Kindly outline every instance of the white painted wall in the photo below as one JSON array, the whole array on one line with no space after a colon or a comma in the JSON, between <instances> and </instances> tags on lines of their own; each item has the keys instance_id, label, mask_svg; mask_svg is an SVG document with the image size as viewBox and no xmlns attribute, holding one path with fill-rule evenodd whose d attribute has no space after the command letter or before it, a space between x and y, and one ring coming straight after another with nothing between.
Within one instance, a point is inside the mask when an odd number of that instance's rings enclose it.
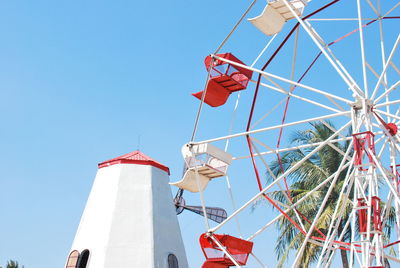
<instances>
[{"instance_id":1,"label":"white painted wall","mask_svg":"<svg viewBox=\"0 0 400 268\"><path fill-rule=\"evenodd\" d=\"M79 251L86 249L90 250L90 256L87 268L168 268L167 259L169 253L173 253L178 258L179 268L188 268L186 256L172 198L172 194L168 184L169 180L168 174L164 171L150 165L124 164L118 164L99 169L82 217L71 251L75 249Z\"/></svg>"}]
</instances>

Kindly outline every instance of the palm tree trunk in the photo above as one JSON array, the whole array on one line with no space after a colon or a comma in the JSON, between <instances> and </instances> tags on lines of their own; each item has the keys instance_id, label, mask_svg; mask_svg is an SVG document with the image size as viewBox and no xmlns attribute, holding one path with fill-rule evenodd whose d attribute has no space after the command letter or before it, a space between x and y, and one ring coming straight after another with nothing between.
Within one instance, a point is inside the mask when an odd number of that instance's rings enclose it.
<instances>
[{"instance_id":1,"label":"palm tree trunk","mask_svg":"<svg viewBox=\"0 0 400 268\"><path fill-rule=\"evenodd\" d=\"M347 251L342 249L340 250L342 263L343 268L348 268L349 266L348 262Z\"/></svg>"}]
</instances>

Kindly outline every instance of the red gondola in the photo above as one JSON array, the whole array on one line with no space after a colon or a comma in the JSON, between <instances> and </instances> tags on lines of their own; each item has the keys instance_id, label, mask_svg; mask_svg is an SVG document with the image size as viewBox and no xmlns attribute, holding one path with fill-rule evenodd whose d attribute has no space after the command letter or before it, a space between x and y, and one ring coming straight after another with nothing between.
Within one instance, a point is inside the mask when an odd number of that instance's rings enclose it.
<instances>
[{"instance_id":1,"label":"red gondola","mask_svg":"<svg viewBox=\"0 0 400 268\"><path fill-rule=\"evenodd\" d=\"M245 68L232 65L221 60L213 60L210 55L205 58L205 66L208 71L211 67L210 78L207 85L206 95L203 101L213 107L217 107L225 104L231 93L237 91L246 89L253 72ZM226 53L224 54L217 54L217 56L235 62L246 65L231 53ZM204 90L191 95L201 100Z\"/></svg>"},{"instance_id":2,"label":"red gondola","mask_svg":"<svg viewBox=\"0 0 400 268\"><path fill-rule=\"evenodd\" d=\"M206 262L204 263L202 268L208 268L227 267L235 265L231 259L221 249L213 240L210 236L209 238L205 233L200 236L199 240L202 250L206 258ZM213 237L219 241L226 250L233 258L238 264L242 265L246 265L249 254L252 252L253 242L241 239L231 236L227 235L223 235L213 234ZM209 263L219 264L213 266Z\"/></svg>"}]
</instances>

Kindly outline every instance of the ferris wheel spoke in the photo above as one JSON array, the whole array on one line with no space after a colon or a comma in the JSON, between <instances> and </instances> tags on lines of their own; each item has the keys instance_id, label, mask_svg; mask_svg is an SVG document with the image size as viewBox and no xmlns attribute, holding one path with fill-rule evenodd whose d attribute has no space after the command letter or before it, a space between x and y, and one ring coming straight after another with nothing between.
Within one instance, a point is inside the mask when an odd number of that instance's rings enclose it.
<instances>
[{"instance_id":1,"label":"ferris wheel spoke","mask_svg":"<svg viewBox=\"0 0 400 268\"><path fill-rule=\"evenodd\" d=\"M315 142L317 143L312 143L295 146L288 147L282 148L271 148L268 146L265 148L270 148L270 150L262 152L258 154L254 154L254 156L276 154L286 152L297 150L310 148L314 148L322 144L324 142ZM341 138L331 140L328 144L334 144L339 142L348 141L352 140L352 137L345 137ZM251 155L247 155L245 156L241 156L233 157L233 160L237 160L246 159L251 157Z\"/></svg>"},{"instance_id":2,"label":"ferris wheel spoke","mask_svg":"<svg viewBox=\"0 0 400 268\"><path fill-rule=\"evenodd\" d=\"M322 22L327 21L356 21L359 19L357 18L308 18L310 19L305 19L305 21L314 21L318 22L318 21ZM362 18L363 21L369 21L374 20L377 18Z\"/></svg>"},{"instance_id":3,"label":"ferris wheel spoke","mask_svg":"<svg viewBox=\"0 0 400 268\"><path fill-rule=\"evenodd\" d=\"M246 239L247 241L251 241L266 230L267 228L271 226L285 215L281 214L277 216L272 220L266 224L261 228L247 238ZM287 210L283 211L286 213L287 213L291 210L289 209Z\"/></svg>"},{"instance_id":4,"label":"ferris wheel spoke","mask_svg":"<svg viewBox=\"0 0 400 268\"><path fill-rule=\"evenodd\" d=\"M399 2L393 6L387 13L385 13L383 17L385 17L389 15L391 13L397 8L400 6L400 2Z\"/></svg>"},{"instance_id":5,"label":"ferris wheel spoke","mask_svg":"<svg viewBox=\"0 0 400 268\"><path fill-rule=\"evenodd\" d=\"M283 82L285 82L298 87L301 87L308 90L322 95L326 97L330 97L334 99L339 100L346 103L350 105L354 102L353 101L327 92L322 90L317 89L313 87L305 85L289 79L287 79L277 75L263 71L253 67L250 67L246 65L220 57L216 55L211 55L212 58L231 64L231 65L246 69L260 74L265 77L267 77L274 78Z\"/></svg>"},{"instance_id":6,"label":"ferris wheel spoke","mask_svg":"<svg viewBox=\"0 0 400 268\"><path fill-rule=\"evenodd\" d=\"M390 101L383 103L378 104L373 107L378 108L379 108L388 106L398 104L400 104L400 99L398 100Z\"/></svg>"},{"instance_id":7,"label":"ferris wheel spoke","mask_svg":"<svg viewBox=\"0 0 400 268\"><path fill-rule=\"evenodd\" d=\"M346 206L341 204L348 199L352 186L354 182L354 169L352 170L349 168L347 171L346 177L343 186L339 195L339 199L335 207L334 213L332 217L333 219L330 224L328 231L326 240L318 261L317 267L320 267L321 263L326 263L328 259L326 254L323 254L332 247L338 228L338 224L340 224L341 219L345 210ZM354 160L350 160L349 165L352 165ZM339 237L338 241L343 240ZM350 219L352 217L349 217L349 221ZM345 231L345 227L343 231Z\"/></svg>"},{"instance_id":8,"label":"ferris wheel spoke","mask_svg":"<svg viewBox=\"0 0 400 268\"><path fill-rule=\"evenodd\" d=\"M235 25L232 29L219 46L215 51L214 54L216 54L219 52L229 39L236 30L241 23L249 12L250 12L254 5L256 4L257 0L253 0L253 1L246 10Z\"/></svg>"},{"instance_id":9,"label":"ferris wheel spoke","mask_svg":"<svg viewBox=\"0 0 400 268\"><path fill-rule=\"evenodd\" d=\"M271 170L268 164L265 160L260 153L258 149L252 141L254 140L256 142L266 147L269 147L257 139L253 138L251 138L251 142L258 155L262 161L264 165L270 174L273 179L275 180L277 179L276 177ZM280 189L280 191L284 196L287 201L289 205L293 204L292 200L289 197L287 193L288 189L286 191L278 182L278 186ZM294 212L299 223L300 224L302 229L304 230L305 228L302 220L296 208L294 211ZM287 208L288 206L283 204L279 202L280 205L283 206ZM338 149L335 145L335 148L341 152L340 149Z\"/></svg>"},{"instance_id":10,"label":"ferris wheel spoke","mask_svg":"<svg viewBox=\"0 0 400 268\"><path fill-rule=\"evenodd\" d=\"M302 124L316 121L326 119L350 115L351 113L350 111L346 111L344 112L336 113L318 117L315 117L303 120L296 121L289 123L281 124L269 127L253 130L243 132L224 136L216 138L200 141L195 142L197 141L190 142L191 145L195 145L208 143L239 137L245 136L253 134L258 133L274 130L284 127L292 126ZM347 122L346 127L350 124L348 123ZM344 130L342 128L340 132Z\"/></svg>"},{"instance_id":11,"label":"ferris wheel spoke","mask_svg":"<svg viewBox=\"0 0 400 268\"><path fill-rule=\"evenodd\" d=\"M252 136L250 136L250 140L255 142L264 147L268 150L273 150L272 148L263 142L256 138ZM254 154L254 156L259 156L261 159L263 154L258 150L257 150L257 154ZM254 143L253 144L254 146Z\"/></svg>"},{"instance_id":12,"label":"ferris wheel spoke","mask_svg":"<svg viewBox=\"0 0 400 268\"><path fill-rule=\"evenodd\" d=\"M281 192L284 196L289 205L291 205L293 204L291 198L289 198L288 193L289 189L286 189L286 190L282 187L280 183L277 184L280 189ZM298 211L295 208L294 212L298 222L299 223L301 228L304 230L305 228ZM271 173L274 180L278 180L277 179L275 175L274 176L268 164L262 156L260 154L260 158L265 166ZM251 137L250 139L251 143L254 148L259 155L259 151L252 141ZM286 206L285 204L284 207L288 208L287 204ZM281 204L282 206L282 203Z\"/></svg>"},{"instance_id":13,"label":"ferris wheel spoke","mask_svg":"<svg viewBox=\"0 0 400 268\"><path fill-rule=\"evenodd\" d=\"M262 56L266 51L272 43L275 38L276 38L277 34L274 34L266 45L256 58L250 66L250 67L254 67L255 65ZM214 54L216 54L215 52Z\"/></svg>"},{"instance_id":14,"label":"ferris wheel spoke","mask_svg":"<svg viewBox=\"0 0 400 268\"><path fill-rule=\"evenodd\" d=\"M357 6L358 20L359 30L358 30L360 38L361 59L362 65L363 80L365 97L369 98L368 97L369 95L368 88L368 81L366 69L366 58L365 54L364 37L364 31L362 21L362 14L360 0L357 0Z\"/></svg>"},{"instance_id":15,"label":"ferris wheel spoke","mask_svg":"<svg viewBox=\"0 0 400 268\"><path fill-rule=\"evenodd\" d=\"M270 199L274 202L281 207L285 209L288 209L289 207L290 206L284 203L269 196ZM283 189L279 191L284 192L285 192Z\"/></svg>"},{"instance_id":16,"label":"ferris wheel spoke","mask_svg":"<svg viewBox=\"0 0 400 268\"><path fill-rule=\"evenodd\" d=\"M400 120L400 116L393 114L388 113L377 109L374 109L374 111L382 115L385 115L391 118L396 120Z\"/></svg>"},{"instance_id":17,"label":"ferris wheel spoke","mask_svg":"<svg viewBox=\"0 0 400 268\"><path fill-rule=\"evenodd\" d=\"M277 178L270 168L270 167L263 157L258 149L255 145L253 141L259 143L264 146L268 146L256 139L251 137L250 140L251 144L255 150L256 150L257 154L263 163L271 177L272 177L274 181L278 179ZM291 204L292 203L290 199L287 194L287 192L282 186L279 182L278 184L277 184L280 190L289 204Z\"/></svg>"},{"instance_id":18,"label":"ferris wheel spoke","mask_svg":"<svg viewBox=\"0 0 400 268\"><path fill-rule=\"evenodd\" d=\"M381 173L387 185L394 196L396 200L397 203L400 204L400 198L399 194L390 181L390 179L388 178L384 168L381 163L373 153L368 148L368 150L372 157L374 161Z\"/></svg>"},{"instance_id":19,"label":"ferris wheel spoke","mask_svg":"<svg viewBox=\"0 0 400 268\"><path fill-rule=\"evenodd\" d=\"M330 97L325 97L338 108L342 111L345 111L345 109L341 106L333 99Z\"/></svg>"},{"instance_id":20,"label":"ferris wheel spoke","mask_svg":"<svg viewBox=\"0 0 400 268\"><path fill-rule=\"evenodd\" d=\"M395 115L398 116L399 116L400 112L400 107L399 107L396 112ZM394 123L395 121L397 126L400 122L398 120L397 123L395 119L394 119L390 121L393 123Z\"/></svg>"},{"instance_id":21,"label":"ferris wheel spoke","mask_svg":"<svg viewBox=\"0 0 400 268\"><path fill-rule=\"evenodd\" d=\"M351 248L351 245L347 247L341 244L337 243L334 244L336 245L332 245L332 246L327 248L327 252L325 254L326 258L323 259L322 267L330 267L332 263L332 261L337 251L338 250L342 250L342 248L347 248L347 249ZM338 241L342 241L343 237L344 237L345 233L349 227L350 223L350 219L355 216L351 214L346 223L341 234L339 236Z\"/></svg>"},{"instance_id":22,"label":"ferris wheel spoke","mask_svg":"<svg viewBox=\"0 0 400 268\"><path fill-rule=\"evenodd\" d=\"M330 249L330 252L329 250L327 254L328 256L328 257L325 264L325 261L323 265L325 267L330 267L332 260L334 257L336 253L338 248L337 249L337 245L335 248Z\"/></svg>"},{"instance_id":23,"label":"ferris wheel spoke","mask_svg":"<svg viewBox=\"0 0 400 268\"><path fill-rule=\"evenodd\" d=\"M386 255L385 253L384 257L390 260L394 261L398 263L400 263L400 259L392 256L390 255Z\"/></svg>"},{"instance_id":24,"label":"ferris wheel spoke","mask_svg":"<svg viewBox=\"0 0 400 268\"><path fill-rule=\"evenodd\" d=\"M344 152L339 148L333 144L332 143L328 143L328 147L329 146L332 148L344 157L348 159L346 160L351 160L350 156L346 155L345 152Z\"/></svg>"},{"instance_id":25,"label":"ferris wheel spoke","mask_svg":"<svg viewBox=\"0 0 400 268\"><path fill-rule=\"evenodd\" d=\"M378 129L378 131L373 131L373 133L375 136L385 134L387 133L382 130L384 128L383 126L378 124L379 123L371 123L372 127L374 127Z\"/></svg>"},{"instance_id":26,"label":"ferris wheel spoke","mask_svg":"<svg viewBox=\"0 0 400 268\"><path fill-rule=\"evenodd\" d=\"M361 262L358 256L357 252L355 248L355 244L353 242L355 241L356 227L356 220L354 216L355 211L353 209L352 213L353 217L351 217L351 240L350 257L350 268L354 267L353 266L354 260L354 256L356 256L356 259L359 264L361 264ZM356 204L356 190L354 186L353 189L353 204Z\"/></svg>"},{"instance_id":27,"label":"ferris wheel spoke","mask_svg":"<svg viewBox=\"0 0 400 268\"><path fill-rule=\"evenodd\" d=\"M389 140L387 139L385 139L383 145L382 145L380 150L378 154L378 158L380 159L385 150ZM382 139L384 138L383 136Z\"/></svg>"},{"instance_id":28,"label":"ferris wheel spoke","mask_svg":"<svg viewBox=\"0 0 400 268\"><path fill-rule=\"evenodd\" d=\"M294 94L290 91L290 92L286 90L280 86L272 80L268 79L270 82L277 85L276 87L261 82L260 85L264 87L286 95L303 101L328 110L335 112L345 111L345 109L344 109L335 102L331 102L335 105L338 106L340 110L338 110L334 108L323 104L313 100ZM331 98L327 98L331 101L333 99Z\"/></svg>"},{"instance_id":29,"label":"ferris wheel spoke","mask_svg":"<svg viewBox=\"0 0 400 268\"><path fill-rule=\"evenodd\" d=\"M346 201L352 202L349 198L350 193L355 180L354 174L355 170L350 168L349 168L346 173L345 180L340 192L338 201L336 204L331 223L329 227L327 235L328 239L328 243L332 243L337 231L338 225L340 222L346 207L346 206L342 204L348 202ZM349 163L350 167L354 162L354 156ZM340 237L338 241L341 241Z\"/></svg>"},{"instance_id":30,"label":"ferris wheel spoke","mask_svg":"<svg viewBox=\"0 0 400 268\"><path fill-rule=\"evenodd\" d=\"M294 80L295 73L296 69L297 55L298 49L299 31L299 27L297 27L295 36L293 52L292 58L292 62L291 71L290 80ZM290 88L290 92L292 92L294 90L294 86L292 85Z\"/></svg>"},{"instance_id":31,"label":"ferris wheel spoke","mask_svg":"<svg viewBox=\"0 0 400 268\"><path fill-rule=\"evenodd\" d=\"M280 76L269 73L263 71L261 74L262 74L262 76L271 81L272 80L269 79L274 78L283 82L285 82L293 86L300 87L307 90L321 95L329 99L330 98L344 102L349 105L353 102L345 98L329 93L326 91L315 88L295 81L284 78Z\"/></svg>"},{"instance_id":32,"label":"ferris wheel spoke","mask_svg":"<svg viewBox=\"0 0 400 268\"><path fill-rule=\"evenodd\" d=\"M350 268L354 267L353 266L354 259L354 255L357 262L360 267L363 267L363 264L361 259L360 258L359 253L360 253L355 247L355 245L351 245L350 265ZM352 234L356 233L355 232L355 217L353 217L353 221L354 225L352 225ZM354 239L351 240L354 241Z\"/></svg>"},{"instance_id":33,"label":"ferris wheel spoke","mask_svg":"<svg viewBox=\"0 0 400 268\"><path fill-rule=\"evenodd\" d=\"M318 191L329 182L334 178L335 174L332 174L329 176L316 187L314 188L301 198L292 205L291 204L290 208L283 212L288 213L295 208L300 205L310 197L316 192ZM269 227L273 225L273 224L284 216L282 213L275 218L269 222L264 226L252 235L246 239L248 240L252 240L257 236L267 229ZM348 162L343 166L341 170L338 170L339 173L349 167L350 163Z\"/></svg>"},{"instance_id":34,"label":"ferris wheel spoke","mask_svg":"<svg viewBox=\"0 0 400 268\"><path fill-rule=\"evenodd\" d=\"M363 183L358 180L355 180L355 189L357 189L360 193L361 198L366 199L367 199L367 197L365 193L366 187L368 186L367 183L369 182L365 181Z\"/></svg>"},{"instance_id":35,"label":"ferris wheel spoke","mask_svg":"<svg viewBox=\"0 0 400 268\"><path fill-rule=\"evenodd\" d=\"M302 256L306 245L319 219L332 192L335 186L340 174L340 172L335 172L335 175L331 183L319 208L317 213L314 218L313 222L309 228L309 229L300 249L297 255L292 267L297 267ZM346 162L347 158L347 157L351 151L351 146L348 146L348 148L345 155L341 161L340 165L339 166L339 170L341 169Z\"/></svg>"},{"instance_id":36,"label":"ferris wheel spoke","mask_svg":"<svg viewBox=\"0 0 400 268\"><path fill-rule=\"evenodd\" d=\"M386 222L387 221L390 214L390 211L392 207L393 198L394 198L392 193L390 191L388 194L386 205L382 213L384 216L382 218L382 226L385 226ZM396 215L396 218L399 218L398 217L398 215ZM399 219L397 219L395 220L397 221Z\"/></svg>"},{"instance_id":37,"label":"ferris wheel spoke","mask_svg":"<svg viewBox=\"0 0 400 268\"><path fill-rule=\"evenodd\" d=\"M392 67L397 73L398 74L400 74L400 69L392 62L390 62L390 64Z\"/></svg>"},{"instance_id":38,"label":"ferris wheel spoke","mask_svg":"<svg viewBox=\"0 0 400 268\"><path fill-rule=\"evenodd\" d=\"M397 89L398 86L400 86L400 80L398 80L395 84L390 87L390 88L377 98L375 99L375 103L377 103L387 95L393 91L393 90Z\"/></svg>"},{"instance_id":39,"label":"ferris wheel spoke","mask_svg":"<svg viewBox=\"0 0 400 268\"><path fill-rule=\"evenodd\" d=\"M377 93L377 92L381 85L381 83L385 77L386 74L391 61L392 61L393 58L398 47L400 40L400 33L397 38L389 56L383 69L382 73L381 73L373 91L372 96L371 94L371 99L374 99Z\"/></svg>"},{"instance_id":40,"label":"ferris wheel spoke","mask_svg":"<svg viewBox=\"0 0 400 268\"><path fill-rule=\"evenodd\" d=\"M287 0L282 0L288 9L297 20L303 28L327 59L332 66L347 85L353 92L355 94L361 97L364 96L364 92L361 91L360 88L355 81L340 62L334 55L332 51L329 48L326 42L324 42L320 35L318 35L315 29L311 25L308 21L305 21L299 17L297 13L293 9Z\"/></svg>"},{"instance_id":41,"label":"ferris wheel spoke","mask_svg":"<svg viewBox=\"0 0 400 268\"><path fill-rule=\"evenodd\" d=\"M395 136L395 140L397 141L393 141L392 139L392 144L394 144L397 151L398 152L400 153L400 147L398 143L400 143L400 138L397 136Z\"/></svg>"},{"instance_id":42,"label":"ferris wheel spoke","mask_svg":"<svg viewBox=\"0 0 400 268\"><path fill-rule=\"evenodd\" d=\"M379 75L371 65L366 61L366 65L367 67L376 78L379 79ZM385 79L384 79L380 82L382 86L384 86L385 89L389 88L388 87L386 83ZM386 74L385 75L386 77Z\"/></svg>"},{"instance_id":43,"label":"ferris wheel spoke","mask_svg":"<svg viewBox=\"0 0 400 268\"><path fill-rule=\"evenodd\" d=\"M232 261L235 266L240 268L241 267L235 258L234 259L230 252L228 252L226 248L222 245L220 241L214 237L213 233L212 232L209 236L214 242L224 253L230 260L231 261Z\"/></svg>"},{"instance_id":44,"label":"ferris wheel spoke","mask_svg":"<svg viewBox=\"0 0 400 268\"><path fill-rule=\"evenodd\" d=\"M387 62L386 55L385 41L383 29L383 24L382 20L380 20L378 21L379 31L380 45L381 51L381 56L382 68L384 69L385 66ZM384 87L385 91L389 90L388 89L388 86L387 73L384 74L382 83ZM381 9L380 0L377 3L378 13L378 17L382 16L381 15ZM386 111L389 112L390 112L390 107L388 106L386 106ZM388 94L385 98L386 101L389 101L389 97ZM377 78L379 79L379 74ZM389 118L386 119L389 120Z\"/></svg>"},{"instance_id":45,"label":"ferris wheel spoke","mask_svg":"<svg viewBox=\"0 0 400 268\"><path fill-rule=\"evenodd\" d=\"M356 211L352 212L348 218L346 223L344 227L343 228L342 233L340 235L338 240L341 241L343 240L345 235L346 235L346 233L349 228L351 223L351 220L354 216L355 218L355 212ZM336 228L338 228L337 226ZM330 261L331 263L331 260Z\"/></svg>"},{"instance_id":46,"label":"ferris wheel spoke","mask_svg":"<svg viewBox=\"0 0 400 268\"><path fill-rule=\"evenodd\" d=\"M382 135L379 139L375 141L375 145L379 143L380 141L384 140L384 143L379 152L376 156L380 159L386 147L387 142L390 141L394 144L396 144L396 139L397 141L398 137L397 135L393 136L392 135L387 128L387 127L383 126L376 114L374 114L374 116L379 125L374 124L372 125L383 131L374 132L375 137L377 135L383 134Z\"/></svg>"},{"instance_id":47,"label":"ferris wheel spoke","mask_svg":"<svg viewBox=\"0 0 400 268\"><path fill-rule=\"evenodd\" d=\"M397 148L399 148L397 143L400 142L399 135L398 137L397 133L391 133L389 128L388 125L384 126L382 124L376 114L374 114L375 119L376 119L379 124L379 128L383 130L384 136L388 137L388 139L392 141L392 143L396 145ZM394 122L397 118L397 120L400 120L400 117L397 115L395 115L380 111L379 113L383 115L387 115L389 117L393 118ZM399 122L398 122L394 125L397 126Z\"/></svg>"},{"instance_id":48,"label":"ferris wheel spoke","mask_svg":"<svg viewBox=\"0 0 400 268\"><path fill-rule=\"evenodd\" d=\"M267 268L256 255L252 252L250 255L255 259L260 266L260 267L265 268Z\"/></svg>"},{"instance_id":49,"label":"ferris wheel spoke","mask_svg":"<svg viewBox=\"0 0 400 268\"><path fill-rule=\"evenodd\" d=\"M253 129L258 125L265 119L269 116L279 107L287 100L287 97L283 97L280 101L275 104L268 112L261 117L261 118L251 125L250 129Z\"/></svg>"},{"instance_id":50,"label":"ferris wheel spoke","mask_svg":"<svg viewBox=\"0 0 400 268\"><path fill-rule=\"evenodd\" d=\"M323 125L329 129L334 132L338 131L337 130L335 127L328 123L324 120L320 120L320 121ZM343 138L348 138L348 136L346 135L344 135L341 133L340 132L338 136L341 136Z\"/></svg>"},{"instance_id":51,"label":"ferris wheel spoke","mask_svg":"<svg viewBox=\"0 0 400 268\"><path fill-rule=\"evenodd\" d=\"M366 0L366 1L373 11L379 18L380 14L376 7L374 6L370 0Z\"/></svg>"},{"instance_id":52,"label":"ferris wheel spoke","mask_svg":"<svg viewBox=\"0 0 400 268\"><path fill-rule=\"evenodd\" d=\"M279 182L285 178L289 174L296 170L306 161L312 156L316 153L321 150L323 146L324 146L338 135L339 134L337 133L342 131L348 127L351 123L351 121L349 121L341 127L338 131L338 132L334 133L329 137L324 142L309 153L306 156L291 167L282 174L273 182L267 186L262 189L259 193L254 196L240 208L234 212L225 220L217 226L209 230L211 232L215 232L228 222L234 217L250 205L255 201L262 196L269 190Z\"/></svg>"}]
</instances>

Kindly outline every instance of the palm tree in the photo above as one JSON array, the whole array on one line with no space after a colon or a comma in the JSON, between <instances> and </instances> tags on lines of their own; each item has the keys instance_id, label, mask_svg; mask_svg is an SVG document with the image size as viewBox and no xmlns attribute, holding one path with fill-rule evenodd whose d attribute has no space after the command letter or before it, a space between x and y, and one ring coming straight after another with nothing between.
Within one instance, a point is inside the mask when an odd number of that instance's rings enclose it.
<instances>
[{"instance_id":1,"label":"palm tree","mask_svg":"<svg viewBox=\"0 0 400 268\"><path fill-rule=\"evenodd\" d=\"M18 268L20 267L17 261L11 260L9 261L8 262L6 268ZM24 266L21 267L24 268Z\"/></svg>"},{"instance_id":2,"label":"palm tree","mask_svg":"<svg viewBox=\"0 0 400 268\"><path fill-rule=\"evenodd\" d=\"M305 161L299 168L286 177L291 182L290 189L290 202L282 191L271 192L267 194L274 199L286 204L295 203L304 196L319 185L329 176L338 170L343 157L338 151L329 146L325 146L318 152ZM279 261L278 267L282 267L290 253L299 250L305 237L287 218L283 217L277 223L277 228L279 233L275 250ZM326 234L328 230L346 175L347 169L344 169L339 173L337 182L330 195L323 211L317 222L314 230L311 236L321 237L321 233ZM326 141L333 133L334 126L328 122L330 128L321 123L313 123L310 129L295 132L289 142L293 145L300 145ZM292 219L296 219L296 211L302 216L308 219L314 219L330 185L327 184L309 196L304 202L299 205L295 211L291 210L288 214ZM274 176L278 176L301 160L314 148L307 148L309 149L296 150L280 155L280 159L275 160L270 163L270 168ZM307 267L318 259L322 250L320 246L308 242L303 253L301 261L302 267ZM345 224L352 209L352 198L353 192L351 189L349 198L339 205L344 206L345 212L341 222L338 228L338 236L343 230ZM394 225L395 211L391 210L387 224L385 227L390 237L390 225ZM347 252L346 250L340 249L342 265L345 268L349 267ZM348 149L349 142L335 143L337 148L344 152ZM344 241L350 241L351 235L351 231L348 227L342 239ZM303 222L304 226L308 230L312 222ZM269 181L273 181L273 176L267 173L267 177Z\"/></svg>"},{"instance_id":3,"label":"palm tree","mask_svg":"<svg viewBox=\"0 0 400 268\"><path fill-rule=\"evenodd\" d=\"M287 179L291 182L290 190L291 202L289 202L283 193L279 191L268 193L274 199L287 204L294 203L307 194L329 176L338 170L342 157L340 153L331 147L325 146L317 153L304 162L297 170L288 175ZM279 234L277 244L275 249L279 260L279 267L281 267L286 260L290 252L299 250L304 240L304 236L287 218L283 217L277 223ZM317 221L316 230L313 231L312 236L322 237L317 230L323 233L327 233L329 228L329 224L336 205L337 200L345 178L346 170L343 170L339 175L336 187L334 188L322 214ZM333 131L322 123L311 124L311 129L295 132L292 136L290 143L299 145L319 142L324 141L332 135ZM281 175L282 170L286 170L305 157L313 148L309 148L302 150L296 150L280 155L280 162L277 160L270 162L270 167L275 176ZM314 219L315 216L329 186L327 185L322 187L297 207L297 212L309 219ZM301 261L303 266L307 267L313 262L317 260L322 250L320 246L308 243L305 248ZM348 267L348 262L346 250L341 250L341 255L343 267ZM337 143L336 145L341 151L346 151L349 143ZM345 204L347 210L351 211L351 203ZM350 239L350 234L347 230L344 239ZM292 218L296 218L293 210L288 214ZM304 221L305 228L309 228L311 224ZM272 176L268 175L268 179L272 181Z\"/></svg>"}]
</instances>

